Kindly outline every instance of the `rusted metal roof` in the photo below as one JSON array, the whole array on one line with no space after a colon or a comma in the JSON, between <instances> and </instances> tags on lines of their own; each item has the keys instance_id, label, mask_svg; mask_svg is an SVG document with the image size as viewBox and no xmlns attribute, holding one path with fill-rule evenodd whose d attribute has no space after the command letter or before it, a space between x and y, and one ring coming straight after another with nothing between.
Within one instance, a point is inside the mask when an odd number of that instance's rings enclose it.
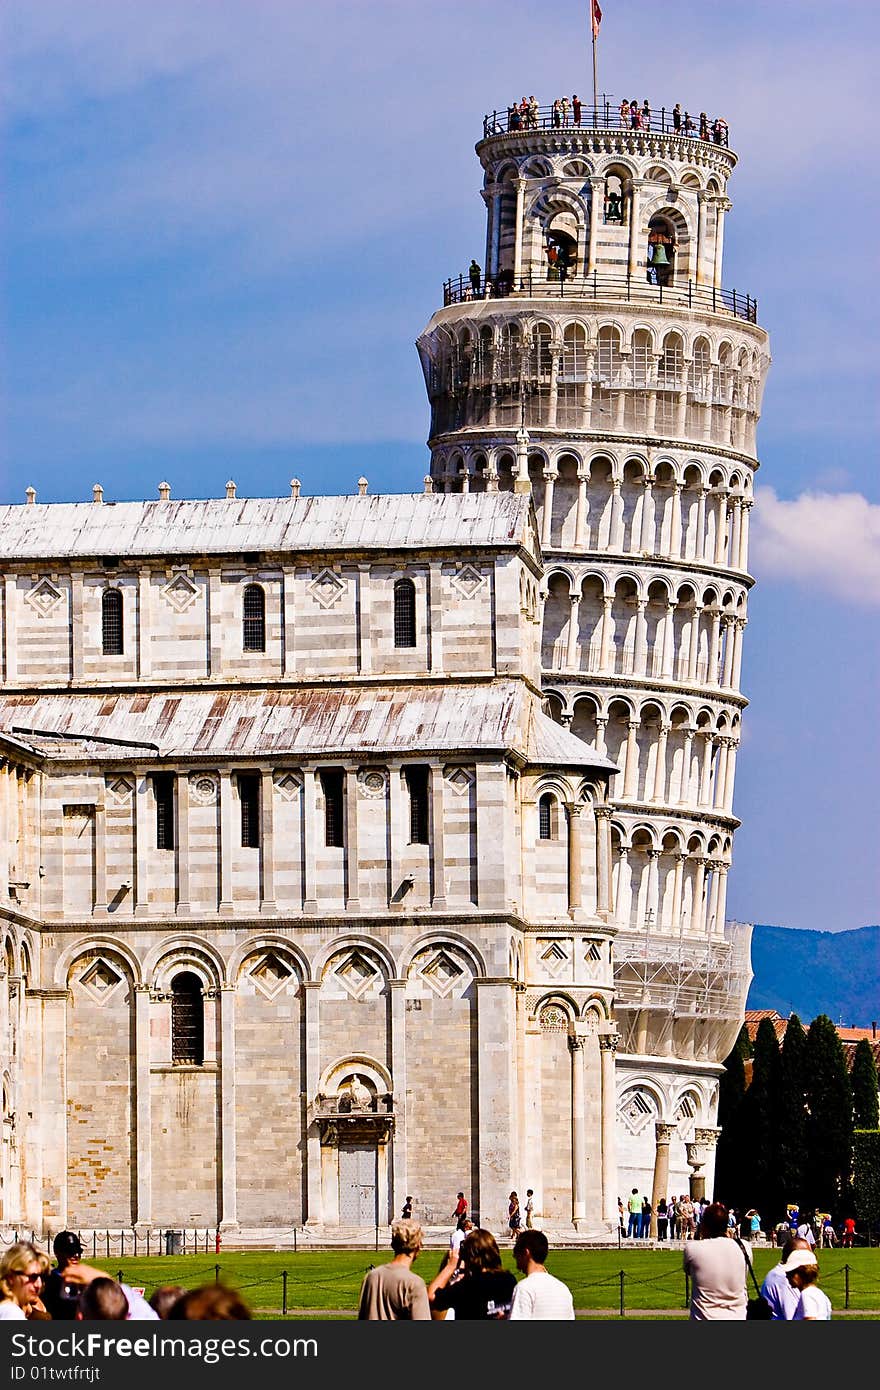
<instances>
[{"instance_id":1,"label":"rusted metal roof","mask_svg":"<svg viewBox=\"0 0 880 1390\"><path fill-rule=\"evenodd\" d=\"M611 770L616 766L541 712L539 697L518 680L499 681L476 685L344 686L228 692L190 691L170 699L166 694L127 693L109 701L101 694L51 694L0 698L0 729L55 757L81 759L85 755L116 761L147 757L152 744L162 757L255 759L284 756L329 757L340 755L514 752L531 764Z\"/></svg>"},{"instance_id":2,"label":"rusted metal roof","mask_svg":"<svg viewBox=\"0 0 880 1390\"><path fill-rule=\"evenodd\" d=\"M404 494L130 502L14 505L0 508L0 561L60 557L120 557L257 552L372 551L475 546L511 546L528 543L529 496L506 492L453 494Z\"/></svg>"}]
</instances>

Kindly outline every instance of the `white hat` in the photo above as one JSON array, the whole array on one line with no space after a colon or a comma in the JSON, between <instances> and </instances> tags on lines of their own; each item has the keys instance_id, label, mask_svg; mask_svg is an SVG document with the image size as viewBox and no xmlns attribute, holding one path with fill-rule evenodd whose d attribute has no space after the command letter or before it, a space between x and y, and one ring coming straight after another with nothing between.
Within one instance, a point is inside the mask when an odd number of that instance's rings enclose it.
<instances>
[{"instance_id":1,"label":"white hat","mask_svg":"<svg viewBox=\"0 0 880 1390\"><path fill-rule=\"evenodd\" d=\"M818 1266L818 1260L813 1250L796 1249L790 1253L783 1266L786 1276L796 1269Z\"/></svg>"}]
</instances>

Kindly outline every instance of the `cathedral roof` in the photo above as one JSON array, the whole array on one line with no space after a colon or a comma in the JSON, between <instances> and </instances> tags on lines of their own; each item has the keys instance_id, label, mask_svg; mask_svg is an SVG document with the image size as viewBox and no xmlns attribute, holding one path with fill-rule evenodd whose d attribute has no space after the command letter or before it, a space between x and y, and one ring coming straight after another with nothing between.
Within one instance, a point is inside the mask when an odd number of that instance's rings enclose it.
<instances>
[{"instance_id":1,"label":"cathedral roof","mask_svg":"<svg viewBox=\"0 0 880 1390\"><path fill-rule=\"evenodd\" d=\"M396 551L408 549L484 546L511 547L530 543L529 496L505 492L468 494L403 494L129 502L29 504L0 507L0 561L62 557L120 557L257 552Z\"/></svg>"},{"instance_id":2,"label":"cathedral roof","mask_svg":"<svg viewBox=\"0 0 880 1390\"><path fill-rule=\"evenodd\" d=\"M615 770L616 765L543 714L538 696L520 680L499 680L477 684L350 685L223 691L207 690L155 693L10 695L0 699L0 730L57 760L143 761L152 757L248 759L299 756L325 759L340 755L447 755L464 752L517 754L527 764Z\"/></svg>"}]
</instances>

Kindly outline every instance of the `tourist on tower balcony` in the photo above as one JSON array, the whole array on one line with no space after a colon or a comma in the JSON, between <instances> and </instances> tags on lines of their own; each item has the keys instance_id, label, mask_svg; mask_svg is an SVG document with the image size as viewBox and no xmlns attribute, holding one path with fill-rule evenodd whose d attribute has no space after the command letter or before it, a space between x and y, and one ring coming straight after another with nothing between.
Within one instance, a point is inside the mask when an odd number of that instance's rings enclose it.
<instances>
[{"instance_id":1,"label":"tourist on tower balcony","mask_svg":"<svg viewBox=\"0 0 880 1390\"><path fill-rule=\"evenodd\" d=\"M680 103L677 102L674 107L672 113L672 117L673 129L676 134L680 133L682 126L682 113Z\"/></svg>"},{"instance_id":2,"label":"tourist on tower balcony","mask_svg":"<svg viewBox=\"0 0 880 1390\"><path fill-rule=\"evenodd\" d=\"M643 128L649 130L651 125L651 109L648 99L646 98L643 103L641 115Z\"/></svg>"},{"instance_id":3,"label":"tourist on tower balcony","mask_svg":"<svg viewBox=\"0 0 880 1390\"><path fill-rule=\"evenodd\" d=\"M572 101L573 124L577 127L581 126L582 110L582 104L577 94L573 94Z\"/></svg>"},{"instance_id":4,"label":"tourist on tower balcony","mask_svg":"<svg viewBox=\"0 0 880 1390\"><path fill-rule=\"evenodd\" d=\"M701 112L699 119L699 137L702 139L708 140L709 136L708 119L705 112Z\"/></svg>"},{"instance_id":5,"label":"tourist on tower balcony","mask_svg":"<svg viewBox=\"0 0 880 1390\"><path fill-rule=\"evenodd\" d=\"M620 124L622 128L628 127L630 123L630 103L624 98L621 102L619 110L619 114Z\"/></svg>"}]
</instances>

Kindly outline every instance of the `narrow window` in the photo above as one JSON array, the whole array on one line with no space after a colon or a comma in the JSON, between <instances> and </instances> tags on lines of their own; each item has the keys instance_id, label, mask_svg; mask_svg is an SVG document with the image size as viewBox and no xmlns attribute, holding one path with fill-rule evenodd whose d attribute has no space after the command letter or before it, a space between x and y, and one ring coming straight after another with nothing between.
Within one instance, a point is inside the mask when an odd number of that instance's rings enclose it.
<instances>
[{"instance_id":1,"label":"narrow window","mask_svg":"<svg viewBox=\"0 0 880 1390\"><path fill-rule=\"evenodd\" d=\"M237 777L241 817L241 847L259 848L260 843L260 828L259 824L260 798L259 777L255 774L242 774Z\"/></svg>"},{"instance_id":2,"label":"narrow window","mask_svg":"<svg viewBox=\"0 0 880 1390\"><path fill-rule=\"evenodd\" d=\"M415 587L411 579L403 578L396 582L394 588L394 644L396 648L412 648L416 646Z\"/></svg>"},{"instance_id":3,"label":"narrow window","mask_svg":"<svg viewBox=\"0 0 880 1390\"><path fill-rule=\"evenodd\" d=\"M541 796L538 803L539 817L539 840L553 840L554 800L552 795L548 793Z\"/></svg>"},{"instance_id":4,"label":"narrow window","mask_svg":"<svg viewBox=\"0 0 880 1390\"><path fill-rule=\"evenodd\" d=\"M104 655L123 655L123 604L121 591L112 587L105 590L102 596L102 647Z\"/></svg>"},{"instance_id":5,"label":"narrow window","mask_svg":"<svg viewBox=\"0 0 880 1390\"><path fill-rule=\"evenodd\" d=\"M171 1030L172 1034L172 1063L182 1065L201 1065L204 1060L204 1027L202 982L194 973L186 971L176 976L172 982Z\"/></svg>"},{"instance_id":6,"label":"narrow window","mask_svg":"<svg viewBox=\"0 0 880 1390\"><path fill-rule=\"evenodd\" d=\"M243 597L243 651L265 652L265 594L261 585L251 584L245 587Z\"/></svg>"},{"instance_id":7,"label":"narrow window","mask_svg":"<svg viewBox=\"0 0 880 1390\"><path fill-rule=\"evenodd\" d=\"M174 776L168 772L153 775L153 786L156 809L156 847L160 849L173 849L175 844L174 825Z\"/></svg>"},{"instance_id":8,"label":"narrow window","mask_svg":"<svg viewBox=\"0 0 880 1390\"><path fill-rule=\"evenodd\" d=\"M405 768L405 778L409 794L410 814L410 825L409 842L415 844L429 844L429 830L428 769L424 767Z\"/></svg>"},{"instance_id":9,"label":"narrow window","mask_svg":"<svg viewBox=\"0 0 880 1390\"><path fill-rule=\"evenodd\" d=\"M336 770L331 770L320 773L325 805L325 844L329 847L344 847L344 805L343 772Z\"/></svg>"}]
</instances>

